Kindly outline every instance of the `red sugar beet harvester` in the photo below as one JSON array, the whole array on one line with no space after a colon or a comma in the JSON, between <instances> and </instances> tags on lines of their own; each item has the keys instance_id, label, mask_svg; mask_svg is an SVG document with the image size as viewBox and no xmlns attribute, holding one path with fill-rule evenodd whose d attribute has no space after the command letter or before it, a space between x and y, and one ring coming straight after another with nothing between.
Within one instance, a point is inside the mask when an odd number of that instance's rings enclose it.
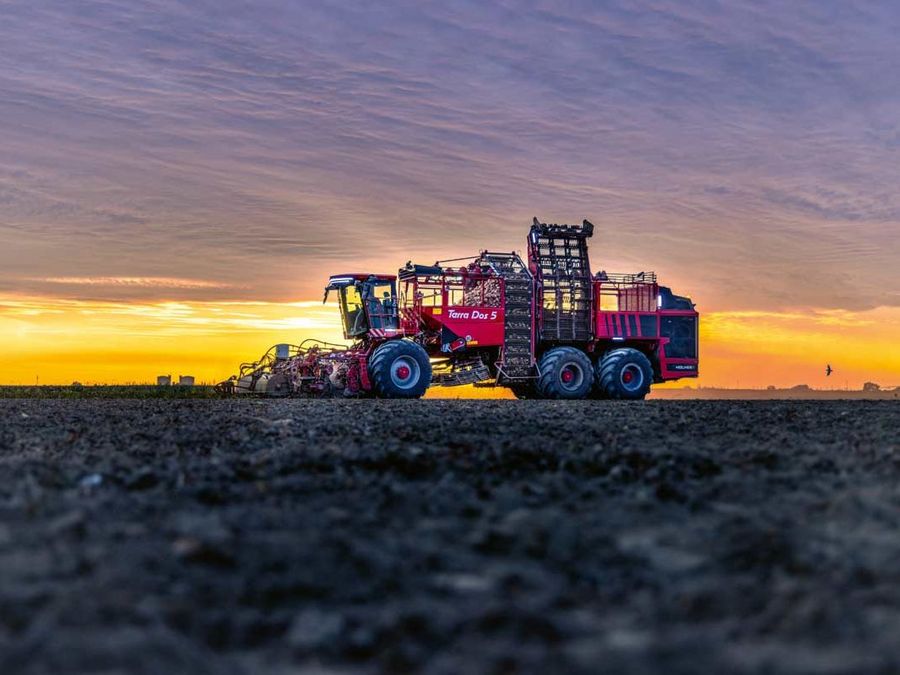
<instances>
[{"instance_id":1,"label":"red sugar beet harvester","mask_svg":"<svg viewBox=\"0 0 900 675\"><path fill-rule=\"evenodd\" d=\"M691 301L658 284L655 273L617 274L590 271L587 241L595 229L588 220L576 226L539 223L535 218L527 239L527 261L516 253L483 251L463 266L406 264L397 275L362 273L332 275L324 292L336 292L348 347L310 339L298 345L278 344L258 361L241 365L239 374L217 385L221 393L316 397L365 396L385 398L419 398L432 386L506 386L519 398L579 399L589 398L644 399L653 383L698 376L698 315Z\"/></svg>"}]
</instances>

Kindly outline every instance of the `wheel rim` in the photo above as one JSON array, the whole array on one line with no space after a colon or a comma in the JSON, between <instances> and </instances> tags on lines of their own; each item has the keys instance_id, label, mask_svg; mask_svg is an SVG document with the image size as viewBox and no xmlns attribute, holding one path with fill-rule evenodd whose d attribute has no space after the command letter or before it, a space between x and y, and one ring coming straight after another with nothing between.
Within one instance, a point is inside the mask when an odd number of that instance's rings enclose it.
<instances>
[{"instance_id":1,"label":"wheel rim","mask_svg":"<svg viewBox=\"0 0 900 675\"><path fill-rule=\"evenodd\" d=\"M559 378L561 387L568 392L578 390L582 385L584 381L584 373L581 367L577 363L571 362L565 364L561 370Z\"/></svg>"},{"instance_id":2,"label":"wheel rim","mask_svg":"<svg viewBox=\"0 0 900 675\"><path fill-rule=\"evenodd\" d=\"M631 363L627 363L622 369L620 373L620 381L622 386L626 391L633 392L639 391L643 387L644 381L644 374L642 369L638 365Z\"/></svg>"},{"instance_id":3,"label":"wheel rim","mask_svg":"<svg viewBox=\"0 0 900 675\"><path fill-rule=\"evenodd\" d=\"M416 360L409 356L399 356L393 362L391 366L390 372L392 383L397 387L401 389L409 389L416 386L420 377L420 368Z\"/></svg>"}]
</instances>

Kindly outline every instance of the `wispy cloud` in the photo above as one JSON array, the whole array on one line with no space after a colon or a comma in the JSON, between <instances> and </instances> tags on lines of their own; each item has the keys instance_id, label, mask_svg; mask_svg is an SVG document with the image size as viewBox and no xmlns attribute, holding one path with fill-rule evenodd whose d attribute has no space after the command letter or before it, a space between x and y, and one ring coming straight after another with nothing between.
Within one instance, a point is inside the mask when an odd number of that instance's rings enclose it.
<instances>
[{"instance_id":1,"label":"wispy cloud","mask_svg":"<svg viewBox=\"0 0 900 675\"><path fill-rule=\"evenodd\" d=\"M214 281L197 279L162 277L44 277L30 280L46 283L68 285L140 287L145 288L169 288L188 289L233 288L232 284Z\"/></svg>"},{"instance_id":2,"label":"wispy cloud","mask_svg":"<svg viewBox=\"0 0 900 675\"><path fill-rule=\"evenodd\" d=\"M896 238L900 222L900 70L888 66L900 61L900 8L889 0L862 4L718 1L426 3L411 0L369 4L220 1L212 14L206 5L168 0L45 0L0 4L0 257L0 291L53 293L60 284L38 287L32 278L182 278L186 272L219 285L200 287L82 284L83 291L146 301L156 292L182 299L282 300L317 297L328 273L348 268L391 271L411 257L425 260L469 254L481 248L520 249L532 214L556 221L590 219L599 225L593 260L604 267L652 267L707 308L768 310L802 306L856 309L900 303Z\"/></svg>"},{"instance_id":3,"label":"wispy cloud","mask_svg":"<svg viewBox=\"0 0 900 675\"><path fill-rule=\"evenodd\" d=\"M807 309L803 311L766 311L756 310L734 311L720 311L704 314L704 322L742 322L747 324L792 323L804 325L808 328L825 326L832 327L854 327L869 326L876 323L876 319L869 316L864 312L853 312L842 310Z\"/></svg>"},{"instance_id":4,"label":"wispy cloud","mask_svg":"<svg viewBox=\"0 0 900 675\"><path fill-rule=\"evenodd\" d=\"M281 331L284 339L290 340L297 331L318 330L333 340L340 331L340 319L335 303L324 306L320 303L234 302L120 302L53 299L37 297L0 297L0 320L17 321L18 330L27 332L31 337L69 334L71 339L95 339L99 334L126 339L145 337L166 338L237 335L241 333L261 334L271 331Z\"/></svg>"}]
</instances>

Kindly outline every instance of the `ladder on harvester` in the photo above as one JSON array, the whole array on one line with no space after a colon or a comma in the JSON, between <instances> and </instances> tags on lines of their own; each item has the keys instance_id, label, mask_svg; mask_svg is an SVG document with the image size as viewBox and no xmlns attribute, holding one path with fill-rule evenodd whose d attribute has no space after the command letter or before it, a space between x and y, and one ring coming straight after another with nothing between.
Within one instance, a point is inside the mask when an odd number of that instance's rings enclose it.
<instances>
[{"instance_id":1,"label":"ladder on harvester","mask_svg":"<svg viewBox=\"0 0 900 675\"><path fill-rule=\"evenodd\" d=\"M533 277L524 263L517 254L484 252L481 258L503 278L504 286L503 304L504 308L504 343L498 368L503 379L510 380L532 378L537 375L534 356L534 335L533 331L534 291Z\"/></svg>"},{"instance_id":2,"label":"ladder on harvester","mask_svg":"<svg viewBox=\"0 0 900 675\"><path fill-rule=\"evenodd\" d=\"M501 367L507 379L532 377L534 373L534 356L532 322L533 308L533 282L530 275L505 277L505 296L504 301L505 319L504 344L501 359Z\"/></svg>"},{"instance_id":3,"label":"ladder on harvester","mask_svg":"<svg viewBox=\"0 0 900 675\"><path fill-rule=\"evenodd\" d=\"M583 342L592 338L592 280L586 239L593 234L593 225L586 220L581 226L558 225L541 223L535 218L529 237L529 259L537 277L539 292L538 304L541 308L540 336L542 340L558 342Z\"/></svg>"}]
</instances>

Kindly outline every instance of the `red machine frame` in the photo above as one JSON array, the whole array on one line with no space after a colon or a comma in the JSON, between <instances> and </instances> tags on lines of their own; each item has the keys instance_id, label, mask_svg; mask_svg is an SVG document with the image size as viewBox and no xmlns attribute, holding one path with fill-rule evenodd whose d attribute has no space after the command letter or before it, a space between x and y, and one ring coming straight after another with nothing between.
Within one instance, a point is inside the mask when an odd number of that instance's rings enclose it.
<instances>
[{"instance_id":1,"label":"red machine frame","mask_svg":"<svg viewBox=\"0 0 900 675\"><path fill-rule=\"evenodd\" d=\"M627 274L591 273L586 241L593 233L593 225L546 225L535 220L529 235L527 263L515 253L483 252L462 266L408 264L396 275L357 273L332 275L325 292L338 291L345 337L354 342L349 348L310 340L297 347L278 345L257 362L242 365L240 375L222 384L224 391L264 391L275 395L361 395L392 386L384 373L374 375L369 370L386 359L377 356L382 347L400 340L406 344L393 358L402 365L390 374L401 395L403 390L397 379L420 367L428 372L429 382L413 391L419 396L430 383L448 385L485 382L512 387L518 394L532 394L545 377L541 364L545 362L556 368L563 352L572 362L561 371L561 382L570 376L565 369L590 370L584 385L600 379L600 362L609 354L628 351L639 356L629 367L644 368L654 383L699 375L698 314L690 300L676 295L658 283L654 272ZM631 398L642 398L649 384ZM565 397L564 385L552 395Z\"/></svg>"}]
</instances>

